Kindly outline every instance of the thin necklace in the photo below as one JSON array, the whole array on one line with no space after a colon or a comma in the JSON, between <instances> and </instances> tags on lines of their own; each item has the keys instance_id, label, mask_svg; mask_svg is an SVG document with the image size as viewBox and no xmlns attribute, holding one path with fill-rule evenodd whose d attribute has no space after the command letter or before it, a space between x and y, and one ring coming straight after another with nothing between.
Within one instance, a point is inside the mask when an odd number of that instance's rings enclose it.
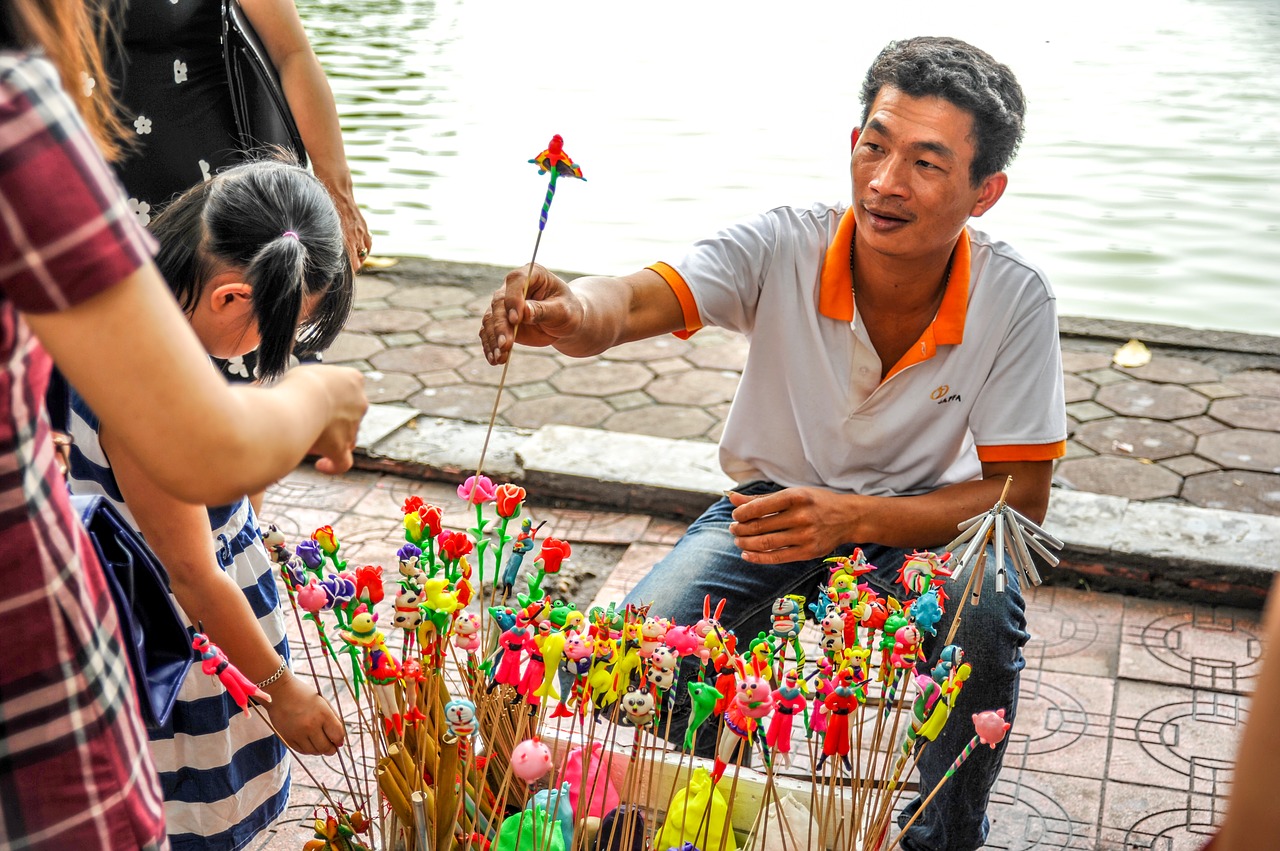
<instances>
[{"instance_id":1,"label":"thin necklace","mask_svg":"<svg viewBox=\"0 0 1280 851\"><path fill-rule=\"evenodd\" d=\"M849 264L851 275L851 288L856 292L855 268L854 265L855 261L856 237L851 237L850 245ZM954 249L949 257L939 284L940 290L944 292L951 273L954 256Z\"/></svg>"}]
</instances>

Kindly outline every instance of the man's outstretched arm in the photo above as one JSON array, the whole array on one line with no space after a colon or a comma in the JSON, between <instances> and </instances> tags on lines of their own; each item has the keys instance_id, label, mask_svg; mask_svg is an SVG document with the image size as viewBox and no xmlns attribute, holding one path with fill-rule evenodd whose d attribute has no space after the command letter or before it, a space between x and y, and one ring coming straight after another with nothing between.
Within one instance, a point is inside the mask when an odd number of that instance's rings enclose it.
<instances>
[{"instance_id":1,"label":"man's outstretched arm","mask_svg":"<svg viewBox=\"0 0 1280 851\"><path fill-rule=\"evenodd\" d=\"M674 292L658 273L648 269L621 277L583 277L569 283L536 264L530 277L526 266L508 273L503 287L495 292L479 333L487 359L492 365L506 362L514 341L531 346L552 346L566 355L581 357L596 355L616 345L685 329L683 311Z\"/></svg>"}]
</instances>

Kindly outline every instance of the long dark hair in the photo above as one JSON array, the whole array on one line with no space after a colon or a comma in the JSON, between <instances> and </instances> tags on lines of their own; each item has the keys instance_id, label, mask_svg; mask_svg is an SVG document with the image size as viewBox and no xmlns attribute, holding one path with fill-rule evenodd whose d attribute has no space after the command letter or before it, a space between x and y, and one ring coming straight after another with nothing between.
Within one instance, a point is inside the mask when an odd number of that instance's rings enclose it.
<instances>
[{"instance_id":1,"label":"long dark hair","mask_svg":"<svg viewBox=\"0 0 1280 851\"><path fill-rule=\"evenodd\" d=\"M110 160L117 157L127 137L117 113L111 83L105 71L95 30L96 16L83 0L0 0L0 46L21 49L40 47L59 72L63 87L83 117L92 137L105 157ZM90 89L87 84L88 79L94 83Z\"/></svg>"},{"instance_id":2,"label":"long dark hair","mask_svg":"<svg viewBox=\"0 0 1280 851\"><path fill-rule=\"evenodd\" d=\"M194 309L207 282L224 266L241 270L252 291L253 314L259 329L258 376L267 381L286 371L291 353L301 356L322 350L332 343L345 323L353 301L353 271L345 250L338 213L326 189L314 175L282 157L253 161L235 166L184 192L154 218L149 228L161 244L156 263L186 313ZM306 298L319 297L302 327L297 326Z\"/></svg>"}]
</instances>

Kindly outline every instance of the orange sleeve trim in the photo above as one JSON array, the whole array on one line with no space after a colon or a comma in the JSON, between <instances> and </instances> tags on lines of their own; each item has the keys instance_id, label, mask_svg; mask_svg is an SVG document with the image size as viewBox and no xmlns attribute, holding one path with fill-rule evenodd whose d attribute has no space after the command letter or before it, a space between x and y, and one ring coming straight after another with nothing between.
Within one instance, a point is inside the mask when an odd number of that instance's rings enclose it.
<instances>
[{"instance_id":1,"label":"orange sleeve trim","mask_svg":"<svg viewBox=\"0 0 1280 851\"><path fill-rule=\"evenodd\" d=\"M989 463L1034 461L1048 461L1057 459L1065 455L1066 441L1060 441L1056 443L1024 445L978 446L977 453L980 461Z\"/></svg>"},{"instance_id":2,"label":"orange sleeve trim","mask_svg":"<svg viewBox=\"0 0 1280 851\"><path fill-rule=\"evenodd\" d=\"M674 268L663 262L659 262L646 267L660 275L672 290L679 302L682 312L686 330L673 333L679 338L686 339L703 327L697 305L690 289L682 277Z\"/></svg>"}]
</instances>

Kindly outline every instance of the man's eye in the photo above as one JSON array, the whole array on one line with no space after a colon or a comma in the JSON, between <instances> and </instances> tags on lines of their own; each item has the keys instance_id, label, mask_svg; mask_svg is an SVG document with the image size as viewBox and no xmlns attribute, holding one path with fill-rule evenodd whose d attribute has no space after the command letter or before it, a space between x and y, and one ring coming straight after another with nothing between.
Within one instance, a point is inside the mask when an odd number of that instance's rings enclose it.
<instances>
[{"instance_id":1,"label":"man's eye","mask_svg":"<svg viewBox=\"0 0 1280 851\"><path fill-rule=\"evenodd\" d=\"M925 160L918 160L917 164L927 169L936 169L940 168L937 165Z\"/></svg>"}]
</instances>

